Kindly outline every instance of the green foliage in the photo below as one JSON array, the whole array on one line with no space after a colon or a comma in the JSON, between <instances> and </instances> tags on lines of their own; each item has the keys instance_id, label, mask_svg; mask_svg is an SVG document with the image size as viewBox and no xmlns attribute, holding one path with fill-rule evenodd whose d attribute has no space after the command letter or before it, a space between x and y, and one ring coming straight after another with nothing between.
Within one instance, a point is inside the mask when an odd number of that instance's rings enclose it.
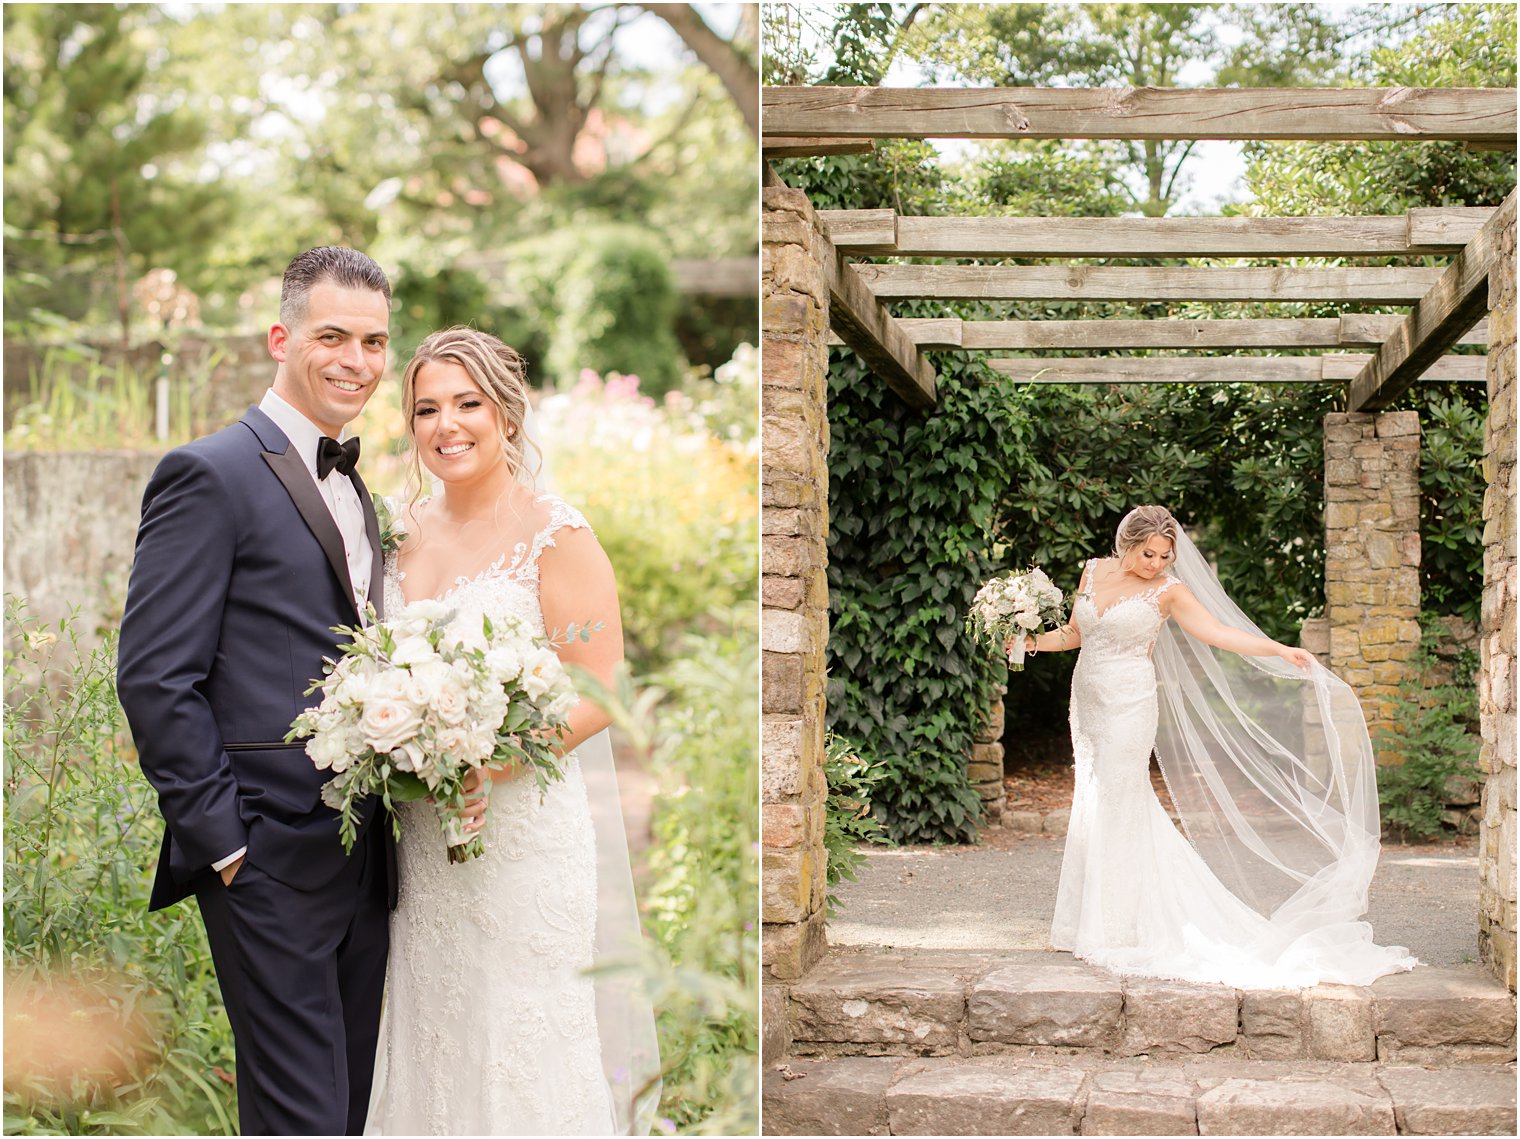
<instances>
[{"instance_id":1,"label":"green foliage","mask_svg":"<svg viewBox=\"0 0 1520 1139\"><path fill-rule=\"evenodd\" d=\"M148 98L154 79L148 40L160 16L147 6L17 4L4 8L4 186L6 299L23 311L36 306L78 319L102 301L108 309L127 304L125 275L138 276L173 248L181 274L191 278L206 264L205 250L232 221L231 203L216 183L196 178L185 162L206 144L205 116L182 100Z\"/></svg>"},{"instance_id":2,"label":"green foliage","mask_svg":"<svg viewBox=\"0 0 1520 1139\"><path fill-rule=\"evenodd\" d=\"M655 843L648 856L652 883L643 893L647 927L654 941L640 966L657 1011L664 1082L660 1114L681 1133L723 1135L754 1134L758 1126L758 938L756 927L758 806L755 791L758 755L754 728L759 712L755 681L759 651L755 609L747 606L729 611L723 633L688 639L680 659L655 678L657 687L636 691L625 674L615 692L592 695L612 713L616 726L657 782L658 792L652 826Z\"/></svg>"},{"instance_id":3,"label":"green foliage","mask_svg":"<svg viewBox=\"0 0 1520 1139\"><path fill-rule=\"evenodd\" d=\"M1457 142L1335 143L1278 142L1246 144L1247 184L1256 199L1252 210L1263 215L1358 214L1398 214L1417 206L1498 205L1516 183L1516 161L1513 153L1473 150ZM1365 66L1357 69L1356 84L1379 87L1514 87L1516 80L1516 9L1510 4L1433 5L1411 34L1373 48Z\"/></svg>"},{"instance_id":4,"label":"green foliage","mask_svg":"<svg viewBox=\"0 0 1520 1139\"><path fill-rule=\"evenodd\" d=\"M1485 487L1481 458L1484 444L1484 411L1460 399L1435 396L1423 408L1419 479L1422 499L1421 546L1421 592L1424 606L1437 613L1454 614L1475 622L1480 618L1483 571L1483 502Z\"/></svg>"},{"instance_id":5,"label":"green foliage","mask_svg":"<svg viewBox=\"0 0 1520 1139\"><path fill-rule=\"evenodd\" d=\"M657 396L677 385L686 367L673 331L677 300L666 248L658 238L639 226L610 224L578 225L523 243L512 252L514 291L529 322L547 330L541 364L557 386L572 386L583 370L639 376L644 392Z\"/></svg>"},{"instance_id":6,"label":"green foliage","mask_svg":"<svg viewBox=\"0 0 1520 1139\"><path fill-rule=\"evenodd\" d=\"M857 845L861 843L882 843L887 841L882 825L871 813L872 789L886 777L881 763L862 757L859 748L843 737L829 732L826 738L825 776L828 789L825 811L824 845L826 853L827 915L832 917L843 905L833 890L843 881L854 881L865 855Z\"/></svg>"},{"instance_id":7,"label":"green foliage","mask_svg":"<svg viewBox=\"0 0 1520 1139\"><path fill-rule=\"evenodd\" d=\"M432 264L426 261L414 261L402 265L391 281L395 323L392 330L391 359L402 369L423 339L433 331L460 325L467 325L502 337L505 314L489 286L473 271L450 264Z\"/></svg>"},{"instance_id":8,"label":"green foliage","mask_svg":"<svg viewBox=\"0 0 1520 1139\"><path fill-rule=\"evenodd\" d=\"M1473 680L1477 664L1474 653L1464 650L1453 666L1444 665L1435 652L1443 630L1433 614L1421 613L1421 650L1413 661L1414 675L1399 685L1392 728L1379 732L1377 749L1403 758L1401 763L1380 766L1377 771L1379 800L1384 828L1401 839L1429 839L1442 835L1446 784L1453 778L1474 779L1482 775L1477 763L1480 741L1473 729L1478 717L1477 696Z\"/></svg>"},{"instance_id":9,"label":"green foliage","mask_svg":"<svg viewBox=\"0 0 1520 1139\"><path fill-rule=\"evenodd\" d=\"M829 577L831 617L828 707L832 730L864 742L888 772L873 799L873 810L894 841L964 841L973 840L981 806L963 770L975 730L964 710L988 706L997 674L996 663L961 634L964 614L982 580L991 575L988 536L1010 456L1029 438L1029 422L1007 400L1001 384L985 367L952 356L938 357L940 405L932 417L911 411L852 355L835 350L830 373Z\"/></svg>"},{"instance_id":10,"label":"green foliage","mask_svg":"<svg viewBox=\"0 0 1520 1139\"><path fill-rule=\"evenodd\" d=\"M137 770L114 691L114 637L94 652L82 652L70 621L53 630L38 623L18 600L6 595L6 621L16 646L4 663L9 722L5 738L6 815L4 948L7 977L61 987L64 1004L51 1009L58 1023L22 1025L27 1011L17 988L7 981L7 1036L27 1026L56 1041L68 1039L68 1026L87 1016L107 1062L65 1078L8 1080L5 1096L6 1133L153 1133L235 1134L234 1090L221 1074L232 1069L232 1042L199 916L190 905L151 915L147 911L149 876L161 832L154 794ZM44 1057L32 1054L31 1063L44 1068Z\"/></svg>"}]
</instances>

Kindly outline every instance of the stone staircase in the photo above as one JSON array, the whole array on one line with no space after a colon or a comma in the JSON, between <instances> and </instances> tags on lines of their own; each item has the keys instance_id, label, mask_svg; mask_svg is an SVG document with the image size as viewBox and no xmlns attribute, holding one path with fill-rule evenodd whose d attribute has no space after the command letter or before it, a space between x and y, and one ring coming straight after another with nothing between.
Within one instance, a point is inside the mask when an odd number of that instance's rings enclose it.
<instances>
[{"instance_id":1,"label":"stone staircase","mask_svg":"<svg viewBox=\"0 0 1520 1139\"><path fill-rule=\"evenodd\" d=\"M1053 951L986 955L950 951L836 950L766 1009L784 1012L784 1038L766 1030L786 1059L765 1074L763 1128L766 1134L1516 1134L1515 1002L1506 989L1478 969L1421 968L1362 987L1327 985L1301 991L1254 990L1114 976Z\"/></svg>"}]
</instances>

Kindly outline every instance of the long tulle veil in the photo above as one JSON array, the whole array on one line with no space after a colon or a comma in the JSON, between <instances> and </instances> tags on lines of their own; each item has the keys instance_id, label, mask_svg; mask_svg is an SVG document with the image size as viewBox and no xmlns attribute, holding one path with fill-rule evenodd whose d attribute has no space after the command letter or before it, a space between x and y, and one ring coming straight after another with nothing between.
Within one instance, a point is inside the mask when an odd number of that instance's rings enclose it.
<instances>
[{"instance_id":1,"label":"long tulle veil","mask_svg":"<svg viewBox=\"0 0 1520 1139\"><path fill-rule=\"evenodd\" d=\"M576 747L592 813L596 844L598 906L594 956L597 1015L604 1073L612 1096L616 1131L621 1134L649 1135L661 1094L660 1067L654 1012L636 964L642 957L641 932L621 803L609 732L602 730ZM553 492L554 485L549 454L530 405L523 422L526 462L518 471L519 481L540 492Z\"/></svg>"},{"instance_id":2,"label":"long tulle veil","mask_svg":"<svg viewBox=\"0 0 1520 1139\"><path fill-rule=\"evenodd\" d=\"M1213 649L1168 621L1153 650L1160 698L1156 754L1188 839L1214 873L1241 899L1268 919L1282 939L1277 949L1281 964L1311 966L1320 961L1366 960L1372 976L1414 963L1401 948L1372 946L1370 926L1360 920L1379 853L1379 817L1373 752L1360 703L1352 688L1317 663L1307 675L1280 658L1242 656ZM1187 535L1179 531L1173 571L1213 617L1228 626L1257 636L1265 635L1228 596L1210 565Z\"/></svg>"}]
</instances>

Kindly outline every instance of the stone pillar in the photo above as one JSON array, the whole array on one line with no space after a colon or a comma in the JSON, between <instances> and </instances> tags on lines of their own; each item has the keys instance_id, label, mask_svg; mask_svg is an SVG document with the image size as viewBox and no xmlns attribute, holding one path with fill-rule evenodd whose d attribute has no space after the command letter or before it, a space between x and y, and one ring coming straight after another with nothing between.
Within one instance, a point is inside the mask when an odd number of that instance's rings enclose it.
<instances>
[{"instance_id":1,"label":"stone pillar","mask_svg":"<svg viewBox=\"0 0 1520 1139\"><path fill-rule=\"evenodd\" d=\"M1001 742L1004 726L1003 697L1006 691L1006 684L1000 683L995 690L985 719L979 726L975 735L971 757L967 764L968 779L981 798L985 822L993 825L1001 825L1006 799L1003 785L1004 763L1004 749Z\"/></svg>"},{"instance_id":2,"label":"stone pillar","mask_svg":"<svg viewBox=\"0 0 1520 1139\"><path fill-rule=\"evenodd\" d=\"M1516 633L1517 625L1516 580L1516 231L1513 219L1501 233L1489 281L1488 414L1485 431L1484 569L1478 683L1482 740L1480 762L1484 775L1480 837L1479 951L1483 963L1514 992L1516 988Z\"/></svg>"},{"instance_id":3,"label":"stone pillar","mask_svg":"<svg viewBox=\"0 0 1520 1139\"><path fill-rule=\"evenodd\" d=\"M828 429L825 408L827 372L828 291L818 255L832 251L803 192L770 186L763 191L762 428L762 847L763 897L762 961L766 982L788 982L801 976L824 951L825 851L823 841L826 788L824 774L825 655L828 632L827 557L827 469ZM772 1053L787 1046L784 1038L767 1033Z\"/></svg>"},{"instance_id":4,"label":"stone pillar","mask_svg":"<svg viewBox=\"0 0 1520 1139\"><path fill-rule=\"evenodd\" d=\"M1379 746L1379 730L1391 728L1398 685L1413 671L1409 663L1419 650L1419 585L1421 508L1418 477L1420 426L1417 412L1331 413L1324 420L1326 553L1325 558L1326 615L1328 619L1330 667L1358 693L1380 763L1403 761Z\"/></svg>"}]
</instances>

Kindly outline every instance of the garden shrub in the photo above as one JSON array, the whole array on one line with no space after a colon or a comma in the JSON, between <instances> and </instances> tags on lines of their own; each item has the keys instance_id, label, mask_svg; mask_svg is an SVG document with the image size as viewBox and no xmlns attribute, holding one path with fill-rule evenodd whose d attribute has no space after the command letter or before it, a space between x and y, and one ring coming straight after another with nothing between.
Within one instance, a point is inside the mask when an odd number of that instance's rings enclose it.
<instances>
[{"instance_id":1,"label":"garden shrub","mask_svg":"<svg viewBox=\"0 0 1520 1139\"><path fill-rule=\"evenodd\" d=\"M511 257L511 286L528 323L546 331L541 368L558 386L572 385L583 370L639 375L646 394L658 396L678 386L686 367L673 327L679 302L669 265L669 254L656 236L637 226L606 223L558 231L514 247Z\"/></svg>"},{"instance_id":2,"label":"garden shrub","mask_svg":"<svg viewBox=\"0 0 1520 1139\"><path fill-rule=\"evenodd\" d=\"M882 843L887 840L882 825L871 813L872 790L886 775L880 762L861 756L859 748L843 737L829 732L826 738L825 776L828 792L825 809L824 844L826 855L827 916L831 917L844 905L832 890L843 881L855 881L859 866L866 856L859 848L860 843Z\"/></svg>"},{"instance_id":3,"label":"garden shrub","mask_svg":"<svg viewBox=\"0 0 1520 1139\"><path fill-rule=\"evenodd\" d=\"M1380 765L1376 773L1383 828L1400 840L1434 838L1442 835L1448 782L1455 777L1475 780L1482 776L1477 761L1481 741L1474 729L1479 714L1474 676L1477 666L1476 654L1464 649L1450 667L1440 660L1436 650L1444 632L1435 614L1421 613L1421 641L1411 675L1400 684L1391 727L1378 732L1377 751L1399 757L1402 762Z\"/></svg>"},{"instance_id":4,"label":"garden shrub","mask_svg":"<svg viewBox=\"0 0 1520 1139\"><path fill-rule=\"evenodd\" d=\"M8 1054L4 1130L13 1133L158 1133L235 1134L232 1040L198 912L187 903L149 915L147 899L162 830L154 793L138 771L115 692L115 633L94 651L83 651L70 620L53 629L37 622L18 599L6 596L6 621L16 647L5 660L8 723L5 738L6 819L4 940L9 1044L28 1032L54 1036L85 1017L94 1036L120 1042L103 1050L99 1067L66 1077L11 1079L11 1060L24 1072L27 1059ZM61 1023L28 1023L24 1018L49 1014L22 1007L27 992L45 999L49 995L78 1008Z\"/></svg>"}]
</instances>

